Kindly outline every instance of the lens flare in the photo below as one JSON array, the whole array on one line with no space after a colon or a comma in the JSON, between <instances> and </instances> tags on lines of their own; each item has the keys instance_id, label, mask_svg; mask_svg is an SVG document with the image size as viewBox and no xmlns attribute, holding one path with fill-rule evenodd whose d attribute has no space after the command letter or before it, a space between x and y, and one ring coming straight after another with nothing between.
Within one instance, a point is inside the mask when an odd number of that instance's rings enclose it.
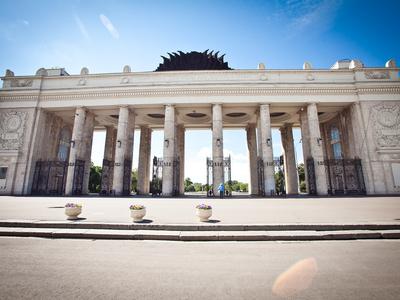
<instances>
[{"instance_id":1,"label":"lens flare","mask_svg":"<svg viewBox=\"0 0 400 300\"><path fill-rule=\"evenodd\" d=\"M272 288L272 292L276 295L283 297L291 296L296 294L308 288L312 283L313 280L318 270L317 262L313 257L301 260L294 264L290 267L284 272L279 275L276 279Z\"/></svg>"}]
</instances>

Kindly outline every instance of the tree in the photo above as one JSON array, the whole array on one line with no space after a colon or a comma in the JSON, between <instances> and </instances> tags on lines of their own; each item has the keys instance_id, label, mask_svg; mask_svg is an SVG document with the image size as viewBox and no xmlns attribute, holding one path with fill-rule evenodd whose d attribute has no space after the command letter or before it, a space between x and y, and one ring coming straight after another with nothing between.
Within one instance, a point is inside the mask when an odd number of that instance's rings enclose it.
<instances>
[{"instance_id":1,"label":"tree","mask_svg":"<svg viewBox=\"0 0 400 300\"><path fill-rule=\"evenodd\" d=\"M131 191L137 191L137 185L138 177L138 173L137 169L133 169L131 175L132 173L131 178Z\"/></svg>"},{"instance_id":2,"label":"tree","mask_svg":"<svg viewBox=\"0 0 400 300\"><path fill-rule=\"evenodd\" d=\"M94 193L99 193L101 188L101 179L102 167L98 166L94 166L93 162L92 161L90 169L89 182L89 192Z\"/></svg>"},{"instance_id":3,"label":"tree","mask_svg":"<svg viewBox=\"0 0 400 300\"><path fill-rule=\"evenodd\" d=\"M202 191L202 184L200 183L194 183L193 185L196 192L198 192Z\"/></svg>"},{"instance_id":4,"label":"tree","mask_svg":"<svg viewBox=\"0 0 400 300\"><path fill-rule=\"evenodd\" d=\"M307 191L306 188L305 176L304 163L300 163L302 164L299 164L297 169L298 169L299 182L300 192L304 192L305 193Z\"/></svg>"},{"instance_id":5,"label":"tree","mask_svg":"<svg viewBox=\"0 0 400 300\"><path fill-rule=\"evenodd\" d=\"M190 178L186 178L184 182L185 190L185 192L189 192L194 191L194 188L193 183ZM190 191L189 189L190 186Z\"/></svg>"}]
</instances>

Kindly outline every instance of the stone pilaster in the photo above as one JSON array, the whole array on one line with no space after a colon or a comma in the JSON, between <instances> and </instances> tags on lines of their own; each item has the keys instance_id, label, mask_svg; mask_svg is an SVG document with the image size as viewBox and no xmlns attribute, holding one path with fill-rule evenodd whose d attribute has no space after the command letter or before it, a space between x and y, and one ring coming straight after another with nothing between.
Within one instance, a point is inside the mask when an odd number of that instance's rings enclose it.
<instances>
[{"instance_id":1,"label":"stone pilaster","mask_svg":"<svg viewBox=\"0 0 400 300\"><path fill-rule=\"evenodd\" d=\"M213 168L213 187L214 195L218 195L218 187L220 183L224 183L224 177L223 154L223 127L222 104L214 104L212 107L212 116L213 120L212 127L212 146Z\"/></svg>"},{"instance_id":2,"label":"stone pilaster","mask_svg":"<svg viewBox=\"0 0 400 300\"><path fill-rule=\"evenodd\" d=\"M124 180L130 183L131 174L129 171L129 176L126 178L124 178L124 168L132 168L133 139L134 133L134 113L130 111L128 107L124 106L120 107L118 123L117 135L117 139L115 149L115 160L114 167L113 186L113 190L116 195L123 195L124 191ZM124 166L125 162L130 160L130 166Z\"/></svg>"},{"instance_id":3,"label":"stone pilaster","mask_svg":"<svg viewBox=\"0 0 400 300\"><path fill-rule=\"evenodd\" d=\"M323 143L320 130L317 107L315 103L309 103L307 109L308 125L310 141L310 149L311 155L314 160L315 174L317 195L326 195L328 192L327 178L326 169L324 162Z\"/></svg>"},{"instance_id":4,"label":"stone pilaster","mask_svg":"<svg viewBox=\"0 0 400 300\"><path fill-rule=\"evenodd\" d=\"M282 127L280 129L281 133L281 137L284 153L283 152L284 162L285 180L286 194L298 194L298 174L296 164L295 152L293 136L292 128L292 124L287 123Z\"/></svg>"},{"instance_id":5,"label":"stone pilaster","mask_svg":"<svg viewBox=\"0 0 400 300\"><path fill-rule=\"evenodd\" d=\"M273 154L272 142L269 104L264 104L260 106L260 126L261 154L261 158L263 159L264 169L264 187L266 195L271 195L275 194L275 186Z\"/></svg>"},{"instance_id":6,"label":"stone pilaster","mask_svg":"<svg viewBox=\"0 0 400 300\"><path fill-rule=\"evenodd\" d=\"M86 115L86 110L82 107L77 107L76 110L74 120L74 125L72 135L70 151L69 159L69 163L66 181L65 192L66 195L72 195L73 191L73 185L75 169L75 161L79 158L82 141L85 121Z\"/></svg>"},{"instance_id":7,"label":"stone pilaster","mask_svg":"<svg viewBox=\"0 0 400 300\"><path fill-rule=\"evenodd\" d=\"M163 196L173 196L174 170L175 148L175 109L173 105L165 105L164 141L163 156L162 181L162 192Z\"/></svg>"},{"instance_id":8,"label":"stone pilaster","mask_svg":"<svg viewBox=\"0 0 400 300\"><path fill-rule=\"evenodd\" d=\"M256 129L256 125L254 124L249 124L246 129L247 137L247 142L249 157L250 176L249 193L251 195L258 195L258 185L257 162L257 148Z\"/></svg>"},{"instance_id":9,"label":"stone pilaster","mask_svg":"<svg viewBox=\"0 0 400 300\"><path fill-rule=\"evenodd\" d=\"M303 154L304 166L305 177L306 187L306 192L309 193L308 173L307 166L307 159L311 157L310 142L309 130L308 125L307 111L303 108L299 113L300 117L301 137Z\"/></svg>"},{"instance_id":10,"label":"stone pilaster","mask_svg":"<svg viewBox=\"0 0 400 300\"><path fill-rule=\"evenodd\" d=\"M89 193L89 182L91 162L92 143L93 139L93 133L94 127L95 117L93 113L87 112L86 117L83 135L82 146L82 157L85 162L84 173L83 179L82 194L85 195Z\"/></svg>"},{"instance_id":11,"label":"stone pilaster","mask_svg":"<svg viewBox=\"0 0 400 300\"><path fill-rule=\"evenodd\" d=\"M139 155L138 172L138 176L137 191L138 195L144 195L149 193L149 174L150 166L151 144L151 129L146 126L141 126L140 130L141 130L140 138Z\"/></svg>"},{"instance_id":12,"label":"stone pilaster","mask_svg":"<svg viewBox=\"0 0 400 300\"><path fill-rule=\"evenodd\" d=\"M183 124L179 124L176 128L176 133L177 135L176 140L177 150L176 148L177 156L177 157L179 161L179 194L182 195L184 194L184 182L185 152L185 129Z\"/></svg>"},{"instance_id":13,"label":"stone pilaster","mask_svg":"<svg viewBox=\"0 0 400 300\"><path fill-rule=\"evenodd\" d=\"M372 194L376 193L372 170L371 161L368 149L367 140L367 134L364 123L361 107L359 102L355 102L351 107L352 122L352 127L354 139L355 156L361 159L362 163L363 174L366 188L367 194Z\"/></svg>"}]
</instances>

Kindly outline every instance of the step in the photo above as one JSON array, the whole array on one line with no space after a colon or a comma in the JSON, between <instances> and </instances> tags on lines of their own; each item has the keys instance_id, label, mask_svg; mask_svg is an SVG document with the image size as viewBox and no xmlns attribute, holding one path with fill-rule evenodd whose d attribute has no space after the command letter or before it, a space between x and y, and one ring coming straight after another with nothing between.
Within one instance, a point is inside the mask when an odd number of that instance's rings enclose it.
<instances>
[{"instance_id":1,"label":"step","mask_svg":"<svg viewBox=\"0 0 400 300\"><path fill-rule=\"evenodd\" d=\"M79 221L54 221L32 220L0 220L0 227L44 228L69 229L95 229L118 230L153 230L158 231L162 230L171 231L310 231L326 231L349 230L400 230L400 223L364 223L336 224L317 223L307 224L298 223L288 224L227 224L200 222L197 224L175 224L139 223L111 223Z\"/></svg>"},{"instance_id":2,"label":"step","mask_svg":"<svg viewBox=\"0 0 400 300\"><path fill-rule=\"evenodd\" d=\"M348 230L326 231L299 230L293 231L265 231L261 230L255 231L182 231L160 230L137 230L99 229L78 229L66 228L62 229L48 228L0 227L0 236L23 237L58 238L89 239L100 239L139 240L161 240L184 241L302 241L325 240L344 240L367 239L400 239L400 230Z\"/></svg>"}]
</instances>

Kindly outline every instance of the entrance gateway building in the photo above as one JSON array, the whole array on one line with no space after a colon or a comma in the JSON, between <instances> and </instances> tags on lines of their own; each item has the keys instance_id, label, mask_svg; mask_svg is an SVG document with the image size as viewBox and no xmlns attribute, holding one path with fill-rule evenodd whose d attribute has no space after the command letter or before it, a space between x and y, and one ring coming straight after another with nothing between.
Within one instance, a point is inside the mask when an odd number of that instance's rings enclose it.
<instances>
[{"instance_id":1,"label":"entrance gateway building","mask_svg":"<svg viewBox=\"0 0 400 300\"><path fill-rule=\"evenodd\" d=\"M134 129L140 129L138 179L138 194L149 194L152 169L162 174L161 195L168 196L184 193L184 138L186 128L212 128L212 156L204 166L208 168L215 195L219 183L226 181L223 128L246 128L250 167L250 194L255 195L275 195L275 171L271 132L271 128L280 127L282 139L286 194L298 194L298 184L292 128L297 127L301 129L307 188L308 194L400 194L400 88L399 71L394 60L389 60L384 67L366 67L359 60L339 60L329 69L314 69L306 62L301 70L269 70L261 62L256 70L232 70L222 57L212 51L184 53L180 51L165 57L155 72L134 72L126 65L121 73L90 74L84 67L79 75L70 75L63 69L39 69L34 76L17 76L10 70L6 71L0 93L0 195L54 194L87 194L90 170L93 130L106 130L101 190L103 194L125 195L130 193ZM163 157L152 159L150 155L152 129L164 129Z\"/></svg>"}]
</instances>

